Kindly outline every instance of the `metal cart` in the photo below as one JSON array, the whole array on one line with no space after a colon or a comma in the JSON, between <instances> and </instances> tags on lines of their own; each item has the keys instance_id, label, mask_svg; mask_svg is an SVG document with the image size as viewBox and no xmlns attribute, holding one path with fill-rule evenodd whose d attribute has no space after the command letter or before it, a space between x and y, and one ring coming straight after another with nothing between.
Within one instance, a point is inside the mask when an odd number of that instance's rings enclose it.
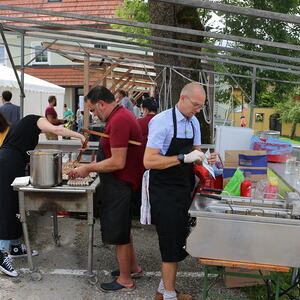
<instances>
[{"instance_id":1,"label":"metal cart","mask_svg":"<svg viewBox=\"0 0 300 300\"><path fill-rule=\"evenodd\" d=\"M59 245L59 239L57 217L57 211L76 212L83 212L87 213L87 218L89 231L88 246L88 263L87 274L89 277L89 281L93 284L97 282L97 276L92 272L93 258L94 221L93 212L93 195L99 182L100 182L98 176L91 185L77 187L65 185L45 189L35 188L30 185L23 187L14 187L14 189L18 191L19 199L20 220L22 224L25 242L28 254L28 263L31 273L32 280L40 280L42 277L41 273L34 267L33 263L26 219L26 210L33 211L53 211L53 237L56 245Z\"/></svg>"}]
</instances>

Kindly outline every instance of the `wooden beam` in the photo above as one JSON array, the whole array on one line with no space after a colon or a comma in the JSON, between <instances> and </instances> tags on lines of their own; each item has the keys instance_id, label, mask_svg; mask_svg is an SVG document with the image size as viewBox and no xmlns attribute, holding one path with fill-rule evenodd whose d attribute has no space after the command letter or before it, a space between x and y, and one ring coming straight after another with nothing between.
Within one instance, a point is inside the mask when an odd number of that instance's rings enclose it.
<instances>
[{"instance_id":1,"label":"wooden beam","mask_svg":"<svg viewBox=\"0 0 300 300\"><path fill-rule=\"evenodd\" d=\"M134 80L128 80L126 84L124 85L122 89L126 91L128 87L129 86L133 83L132 82L134 83Z\"/></svg>"},{"instance_id":2,"label":"wooden beam","mask_svg":"<svg viewBox=\"0 0 300 300\"><path fill-rule=\"evenodd\" d=\"M111 89L112 93L114 93L116 89L118 84L127 76L129 76L132 69L132 67L129 67L127 71L120 76L122 77L118 77L120 78L112 85Z\"/></svg>"},{"instance_id":3,"label":"wooden beam","mask_svg":"<svg viewBox=\"0 0 300 300\"><path fill-rule=\"evenodd\" d=\"M118 88L118 89L122 89L128 82L128 80L124 81L122 83Z\"/></svg>"},{"instance_id":4,"label":"wooden beam","mask_svg":"<svg viewBox=\"0 0 300 300\"><path fill-rule=\"evenodd\" d=\"M127 90L125 91L130 92L130 91L134 86L135 88L135 82L134 82L125 89Z\"/></svg>"},{"instance_id":5,"label":"wooden beam","mask_svg":"<svg viewBox=\"0 0 300 300\"><path fill-rule=\"evenodd\" d=\"M51 45L51 44L47 42L42 42L43 47L48 47L49 50L61 50L77 52L82 53L83 48L87 54L92 54L111 57L115 57L123 59L131 59L139 61L148 61L152 62L153 61L153 57L144 55L127 53L125 52L121 52L101 49L89 47L82 47L64 44L55 44Z\"/></svg>"},{"instance_id":6,"label":"wooden beam","mask_svg":"<svg viewBox=\"0 0 300 300\"><path fill-rule=\"evenodd\" d=\"M138 94L134 96L133 99L135 101L137 101L138 97L139 99L141 95L142 96L144 92L145 91L140 91L137 93Z\"/></svg>"},{"instance_id":7,"label":"wooden beam","mask_svg":"<svg viewBox=\"0 0 300 300\"><path fill-rule=\"evenodd\" d=\"M93 86L94 87L100 84L103 84L101 85L106 86L106 78L108 74L112 72L112 71L115 67L117 65L113 64L112 65L108 67L100 78ZM105 80L105 84L104 82Z\"/></svg>"}]
</instances>

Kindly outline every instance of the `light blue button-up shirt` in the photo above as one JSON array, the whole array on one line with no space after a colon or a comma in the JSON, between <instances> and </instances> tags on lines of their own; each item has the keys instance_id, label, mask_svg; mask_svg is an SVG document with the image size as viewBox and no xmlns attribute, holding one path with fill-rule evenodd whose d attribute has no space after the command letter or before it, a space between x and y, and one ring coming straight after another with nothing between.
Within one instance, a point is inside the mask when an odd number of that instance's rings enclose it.
<instances>
[{"instance_id":1,"label":"light blue button-up shirt","mask_svg":"<svg viewBox=\"0 0 300 300\"><path fill-rule=\"evenodd\" d=\"M160 149L160 154L165 155L171 143L171 141L174 135L174 128L172 114L172 108L167 110L160 113L151 119L148 126L149 128L147 147L158 149ZM177 124L177 138L193 138L193 132L192 123L194 128L194 146L201 146L201 135L200 126L199 122L195 116L188 119L175 107L175 111Z\"/></svg>"}]
</instances>

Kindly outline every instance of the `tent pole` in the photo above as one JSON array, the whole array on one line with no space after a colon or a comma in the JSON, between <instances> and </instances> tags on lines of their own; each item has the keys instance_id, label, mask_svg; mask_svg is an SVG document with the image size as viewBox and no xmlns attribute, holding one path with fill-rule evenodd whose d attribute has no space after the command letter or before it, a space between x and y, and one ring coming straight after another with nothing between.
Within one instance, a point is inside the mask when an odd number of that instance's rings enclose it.
<instances>
[{"instance_id":1,"label":"tent pole","mask_svg":"<svg viewBox=\"0 0 300 300\"><path fill-rule=\"evenodd\" d=\"M253 128L253 117L255 102L256 85L256 67L253 67L252 80L252 93L251 98L250 111L250 115L249 128Z\"/></svg>"},{"instance_id":2,"label":"tent pole","mask_svg":"<svg viewBox=\"0 0 300 300\"><path fill-rule=\"evenodd\" d=\"M23 32L21 35L21 84L23 88L24 86L24 45L25 37ZM20 93L20 117L22 118L24 115L24 97L25 97L24 93Z\"/></svg>"},{"instance_id":3,"label":"tent pole","mask_svg":"<svg viewBox=\"0 0 300 300\"><path fill-rule=\"evenodd\" d=\"M24 89L17 72L16 69L9 47L4 33L3 25L0 22L0 30L1 36L2 38L11 64L17 81L20 89L21 95L23 95L24 98L25 96Z\"/></svg>"},{"instance_id":4,"label":"tent pole","mask_svg":"<svg viewBox=\"0 0 300 300\"><path fill-rule=\"evenodd\" d=\"M90 59L89 55L85 54L84 59L84 96L86 96L88 94L89 90L89 67ZM89 110L87 106L86 102L84 102L84 128L88 128L89 122Z\"/></svg>"}]
</instances>

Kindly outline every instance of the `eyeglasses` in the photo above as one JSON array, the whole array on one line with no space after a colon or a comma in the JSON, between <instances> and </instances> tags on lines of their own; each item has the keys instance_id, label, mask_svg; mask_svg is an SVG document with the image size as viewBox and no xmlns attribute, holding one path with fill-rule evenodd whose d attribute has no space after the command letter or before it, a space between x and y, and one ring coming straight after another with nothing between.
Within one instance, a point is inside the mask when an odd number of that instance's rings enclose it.
<instances>
[{"instance_id":1,"label":"eyeglasses","mask_svg":"<svg viewBox=\"0 0 300 300\"><path fill-rule=\"evenodd\" d=\"M193 105L195 109L198 109L202 110L205 106L205 104L201 104L193 102L189 96L186 96L192 104Z\"/></svg>"}]
</instances>

